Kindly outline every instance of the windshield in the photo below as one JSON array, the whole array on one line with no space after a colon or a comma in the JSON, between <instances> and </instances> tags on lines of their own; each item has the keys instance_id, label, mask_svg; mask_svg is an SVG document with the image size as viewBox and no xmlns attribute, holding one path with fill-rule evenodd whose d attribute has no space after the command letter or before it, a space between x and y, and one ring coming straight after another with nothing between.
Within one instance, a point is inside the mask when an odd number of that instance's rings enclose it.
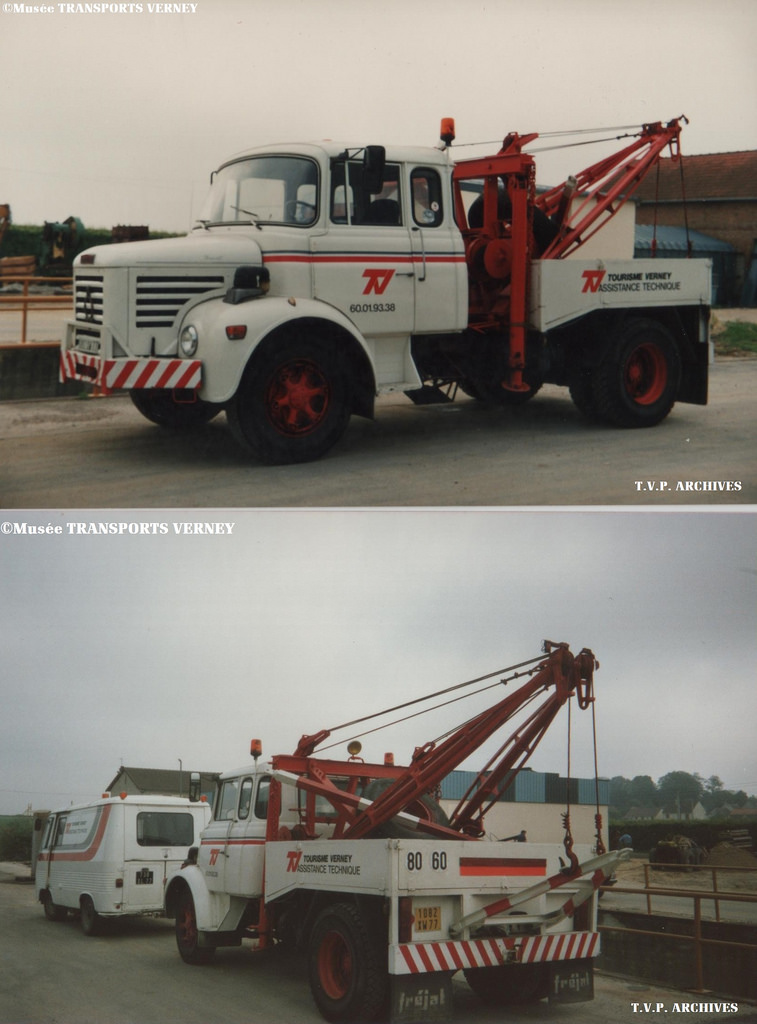
<instances>
[{"instance_id":1,"label":"windshield","mask_svg":"<svg viewBox=\"0 0 757 1024\"><path fill-rule=\"evenodd\" d=\"M316 221L318 172L316 163L306 158L285 156L261 156L237 161L224 167L215 175L201 217L202 223L273 223L299 225L308 225Z\"/></svg>"}]
</instances>

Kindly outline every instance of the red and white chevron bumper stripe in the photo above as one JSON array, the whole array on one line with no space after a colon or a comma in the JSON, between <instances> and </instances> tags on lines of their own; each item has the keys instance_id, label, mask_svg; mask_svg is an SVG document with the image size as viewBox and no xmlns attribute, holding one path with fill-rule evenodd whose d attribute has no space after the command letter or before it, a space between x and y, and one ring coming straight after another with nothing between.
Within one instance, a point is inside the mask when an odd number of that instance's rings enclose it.
<instances>
[{"instance_id":1,"label":"red and white chevron bumper stripe","mask_svg":"<svg viewBox=\"0 0 757 1024\"><path fill-rule=\"evenodd\" d=\"M550 962L592 957L599 953L599 934L594 932L563 932L541 936L514 938L492 938L464 941L450 941L402 944L392 948L393 974L418 974L439 971L452 971L469 968L497 966L507 962L526 963Z\"/></svg>"},{"instance_id":2,"label":"red and white chevron bumper stripe","mask_svg":"<svg viewBox=\"0 0 757 1024\"><path fill-rule=\"evenodd\" d=\"M63 350L60 355L60 380L73 379L95 384L105 391L136 388L183 389L198 389L202 382L202 364L201 360L143 358L137 359L106 359L72 350Z\"/></svg>"}]
</instances>

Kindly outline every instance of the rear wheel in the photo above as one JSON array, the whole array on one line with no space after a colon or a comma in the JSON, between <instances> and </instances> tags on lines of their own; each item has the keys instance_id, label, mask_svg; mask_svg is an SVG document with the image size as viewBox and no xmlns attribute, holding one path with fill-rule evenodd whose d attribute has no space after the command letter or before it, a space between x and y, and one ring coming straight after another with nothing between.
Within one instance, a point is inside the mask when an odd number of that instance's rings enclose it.
<instances>
[{"instance_id":1,"label":"rear wheel","mask_svg":"<svg viewBox=\"0 0 757 1024\"><path fill-rule=\"evenodd\" d=\"M200 947L194 902L191 893L187 887L179 896L176 905L175 931L178 950L182 959L187 963L193 965L200 965L209 963L213 958L216 950L212 947Z\"/></svg>"},{"instance_id":2,"label":"rear wheel","mask_svg":"<svg viewBox=\"0 0 757 1024\"><path fill-rule=\"evenodd\" d=\"M626 322L612 341L594 376L594 397L598 413L609 422L625 427L646 427L656 425L666 417L674 405L681 378L681 359L674 339L662 324L654 320L643 318L635 318Z\"/></svg>"},{"instance_id":3,"label":"rear wheel","mask_svg":"<svg viewBox=\"0 0 757 1024\"><path fill-rule=\"evenodd\" d=\"M293 334L252 358L243 376L238 389L227 409L227 415L234 437L259 458L271 465L311 461L321 457L338 441L346 429L350 417L349 390L343 371L325 343Z\"/></svg>"},{"instance_id":4,"label":"rear wheel","mask_svg":"<svg viewBox=\"0 0 757 1024\"><path fill-rule=\"evenodd\" d=\"M221 411L222 406L195 398L188 401L177 401L172 391L153 389L132 389L129 393L133 404L144 417L157 425L176 430L189 429L207 423Z\"/></svg>"},{"instance_id":5,"label":"rear wheel","mask_svg":"<svg viewBox=\"0 0 757 1024\"><path fill-rule=\"evenodd\" d=\"M308 952L308 969L311 991L320 1012L330 1022L370 1021L375 1019L384 1006L388 988L388 976L384 953L382 961L378 936L373 934L359 910L351 904L335 904L323 910L317 919L311 934Z\"/></svg>"},{"instance_id":6,"label":"rear wheel","mask_svg":"<svg viewBox=\"0 0 757 1024\"><path fill-rule=\"evenodd\" d=\"M92 936L99 934L101 924L101 920L95 909L93 901L91 897L86 895L81 898L80 905L80 917L82 930L85 935Z\"/></svg>"}]
</instances>

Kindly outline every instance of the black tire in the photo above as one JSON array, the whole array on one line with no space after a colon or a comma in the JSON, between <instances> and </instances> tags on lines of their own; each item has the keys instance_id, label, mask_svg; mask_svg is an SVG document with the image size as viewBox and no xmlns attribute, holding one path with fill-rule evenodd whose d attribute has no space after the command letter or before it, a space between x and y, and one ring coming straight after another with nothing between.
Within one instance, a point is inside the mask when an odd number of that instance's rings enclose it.
<instances>
[{"instance_id":1,"label":"black tire","mask_svg":"<svg viewBox=\"0 0 757 1024\"><path fill-rule=\"evenodd\" d=\"M346 428L350 417L349 389L346 379L328 345L316 338L309 338L304 332L300 335L293 333L253 354L243 375L238 389L227 409L227 417L232 431L237 440L257 457L268 464L287 464L311 461L320 458L340 439Z\"/></svg>"},{"instance_id":2,"label":"black tire","mask_svg":"<svg viewBox=\"0 0 757 1024\"><path fill-rule=\"evenodd\" d=\"M208 422L222 410L223 406L198 399L188 402L176 402L172 391L153 389L132 389L129 393L133 404L146 419L160 426L174 430L183 430L195 428Z\"/></svg>"},{"instance_id":3,"label":"black tire","mask_svg":"<svg viewBox=\"0 0 757 1024\"><path fill-rule=\"evenodd\" d=\"M44 913L48 921L59 922L66 919L67 915L67 909L59 906L55 903L49 891L44 893L42 900Z\"/></svg>"},{"instance_id":4,"label":"black tire","mask_svg":"<svg viewBox=\"0 0 757 1024\"><path fill-rule=\"evenodd\" d=\"M381 943L379 935L373 933L356 906L344 903L330 906L324 909L317 918L310 936L308 951L308 972L311 992L319 1010L326 1020L334 1022L374 1021L385 1007L388 990L388 973L386 961L386 942Z\"/></svg>"},{"instance_id":5,"label":"black tire","mask_svg":"<svg viewBox=\"0 0 757 1024\"><path fill-rule=\"evenodd\" d=\"M480 968L466 969L464 973L466 980L475 993L485 1002L509 1005L539 1001L547 996L549 983L546 964L514 964L490 968Z\"/></svg>"},{"instance_id":6,"label":"black tire","mask_svg":"<svg viewBox=\"0 0 757 1024\"><path fill-rule=\"evenodd\" d=\"M602 418L621 427L650 427L658 424L669 414L675 402L681 378L681 359L674 339L663 325L653 319L633 318L624 324L615 338L610 341L608 348L594 375L594 396L597 410Z\"/></svg>"},{"instance_id":7,"label":"black tire","mask_svg":"<svg viewBox=\"0 0 757 1024\"><path fill-rule=\"evenodd\" d=\"M82 930L86 936L95 936L100 934L102 921L95 909L93 901L90 896L86 895L81 897L80 904L80 919Z\"/></svg>"},{"instance_id":8,"label":"black tire","mask_svg":"<svg viewBox=\"0 0 757 1024\"><path fill-rule=\"evenodd\" d=\"M184 888L177 898L176 905L175 928L177 947L182 960L191 965L203 965L208 963L214 958L215 948L211 947L200 947L194 902L189 888Z\"/></svg>"},{"instance_id":9,"label":"black tire","mask_svg":"<svg viewBox=\"0 0 757 1024\"><path fill-rule=\"evenodd\" d=\"M594 390L593 373L588 369L582 369L575 372L569 383L569 390L572 401L583 415L588 419L595 422L601 419L597 406Z\"/></svg>"}]
</instances>

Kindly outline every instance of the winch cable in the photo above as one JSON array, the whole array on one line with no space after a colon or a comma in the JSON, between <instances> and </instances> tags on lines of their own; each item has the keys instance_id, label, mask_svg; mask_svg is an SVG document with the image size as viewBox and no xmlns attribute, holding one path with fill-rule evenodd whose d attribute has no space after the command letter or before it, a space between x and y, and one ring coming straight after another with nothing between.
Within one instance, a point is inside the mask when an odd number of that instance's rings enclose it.
<instances>
[{"instance_id":1,"label":"winch cable","mask_svg":"<svg viewBox=\"0 0 757 1024\"><path fill-rule=\"evenodd\" d=\"M608 136L604 138L586 140L582 142L566 143L562 145L536 149L530 152L542 152L550 149L569 148L573 146L586 145L602 142L617 141L621 139L634 137L642 133L644 125L620 125L618 126L610 126L538 133L538 139L544 139L579 136L584 135L596 135L609 132L622 132L626 134ZM454 149L468 148L478 146L486 146L501 145L502 139L463 143L455 143Z\"/></svg>"},{"instance_id":2,"label":"winch cable","mask_svg":"<svg viewBox=\"0 0 757 1024\"><path fill-rule=\"evenodd\" d=\"M335 726L328 730L329 734L367 722L384 716L434 699L498 676L497 682L473 692L424 709L413 714L375 727L358 734L350 739L362 737L449 705L468 696L473 696L509 682L523 675L533 674L544 661L544 654L513 665L440 690L362 717ZM341 740L319 749L322 751L330 749L345 742ZM536 667L526 672L521 672L517 670L536 663Z\"/></svg>"},{"instance_id":3,"label":"winch cable","mask_svg":"<svg viewBox=\"0 0 757 1024\"><path fill-rule=\"evenodd\" d=\"M568 700L567 719L568 723L567 730L567 766L566 789L566 811L562 814L565 833L563 844L565 851L570 863L570 870L575 871L578 866L578 859L573 849L574 843L571 830L570 813L571 806L570 797L571 771L571 708L572 702Z\"/></svg>"},{"instance_id":4,"label":"winch cable","mask_svg":"<svg viewBox=\"0 0 757 1024\"><path fill-rule=\"evenodd\" d=\"M596 724L595 703L592 699L592 724L594 767L595 795L596 808L595 815L596 837L596 851L598 855L604 854L606 851L602 837L602 818L600 808L599 779L598 772L598 754Z\"/></svg>"}]
</instances>

